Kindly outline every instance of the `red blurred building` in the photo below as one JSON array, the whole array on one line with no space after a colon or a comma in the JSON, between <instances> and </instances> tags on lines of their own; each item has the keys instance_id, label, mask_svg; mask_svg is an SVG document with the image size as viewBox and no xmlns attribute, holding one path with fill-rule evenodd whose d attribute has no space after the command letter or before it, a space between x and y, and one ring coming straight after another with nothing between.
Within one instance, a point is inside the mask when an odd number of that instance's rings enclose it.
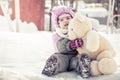
<instances>
[{"instance_id":1,"label":"red blurred building","mask_svg":"<svg viewBox=\"0 0 120 80\"><path fill-rule=\"evenodd\" d=\"M20 18L22 21L33 22L38 28L38 30L44 30L44 14L45 0L20 0ZM16 0L10 0L10 7L12 8L12 12L11 19L14 20L15 18L15 3L14 5L15 1ZM0 7L0 15L3 15L3 13Z\"/></svg>"}]
</instances>

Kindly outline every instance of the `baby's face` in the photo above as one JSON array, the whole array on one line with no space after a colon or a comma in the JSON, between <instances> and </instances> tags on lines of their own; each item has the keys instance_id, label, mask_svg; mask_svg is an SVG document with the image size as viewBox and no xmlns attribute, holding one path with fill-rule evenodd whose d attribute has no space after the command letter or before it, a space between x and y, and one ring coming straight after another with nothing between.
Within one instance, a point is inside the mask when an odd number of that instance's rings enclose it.
<instances>
[{"instance_id":1,"label":"baby's face","mask_svg":"<svg viewBox=\"0 0 120 80\"><path fill-rule=\"evenodd\" d=\"M67 29L68 27L69 21L73 18L69 15L71 14L63 14L59 16L58 19L58 23L61 29Z\"/></svg>"}]
</instances>

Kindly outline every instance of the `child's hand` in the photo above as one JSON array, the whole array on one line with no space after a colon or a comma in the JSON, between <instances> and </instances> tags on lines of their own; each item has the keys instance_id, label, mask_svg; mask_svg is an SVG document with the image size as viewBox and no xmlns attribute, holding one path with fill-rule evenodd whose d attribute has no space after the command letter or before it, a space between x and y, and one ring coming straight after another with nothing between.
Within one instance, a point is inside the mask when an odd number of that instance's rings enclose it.
<instances>
[{"instance_id":1,"label":"child's hand","mask_svg":"<svg viewBox=\"0 0 120 80\"><path fill-rule=\"evenodd\" d=\"M76 39L71 41L70 44L70 48L72 49L76 49L82 46L83 45L83 41L82 38L78 38Z\"/></svg>"}]
</instances>

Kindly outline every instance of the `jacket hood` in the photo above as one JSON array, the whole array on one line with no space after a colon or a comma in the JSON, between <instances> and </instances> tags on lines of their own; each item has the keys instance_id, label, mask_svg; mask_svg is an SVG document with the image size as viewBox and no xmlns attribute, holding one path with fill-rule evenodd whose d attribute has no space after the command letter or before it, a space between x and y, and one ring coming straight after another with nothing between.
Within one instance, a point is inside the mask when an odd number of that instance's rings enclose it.
<instances>
[{"instance_id":1,"label":"jacket hood","mask_svg":"<svg viewBox=\"0 0 120 80\"><path fill-rule=\"evenodd\" d=\"M55 28L59 28L58 21L57 23L58 19L58 15L59 17L60 15L65 13L70 14L73 18L75 14L72 9L72 8L65 6L57 6L59 7L54 7L52 11L51 10L52 17L52 21L53 25Z\"/></svg>"}]
</instances>

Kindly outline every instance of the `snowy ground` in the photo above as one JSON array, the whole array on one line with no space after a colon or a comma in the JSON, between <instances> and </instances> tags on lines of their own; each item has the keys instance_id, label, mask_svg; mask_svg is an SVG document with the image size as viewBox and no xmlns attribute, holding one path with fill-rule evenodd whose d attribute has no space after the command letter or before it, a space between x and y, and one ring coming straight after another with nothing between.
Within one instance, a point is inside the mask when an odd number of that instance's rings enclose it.
<instances>
[{"instance_id":1,"label":"snowy ground","mask_svg":"<svg viewBox=\"0 0 120 80\"><path fill-rule=\"evenodd\" d=\"M54 53L51 36L52 36L52 32L42 31L41 32L29 33L24 33L6 32L0 32L0 68L0 80L75 80L83 80L80 76L73 72L68 72L62 73L53 77L47 77L41 74L41 70L43 69L46 59L52 54ZM109 39L113 46L116 52L118 53L116 58L115 58L118 64L120 61L120 54L119 56L120 48L120 35L118 34L101 34L103 35L108 39ZM118 67L118 72L115 73L115 74L107 76L103 76L99 77L90 78L90 80L110 80L111 77L111 80L118 80L120 79L119 74L120 76L120 71Z\"/></svg>"},{"instance_id":2,"label":"snowy ground","mask_svg":"<svg viewBox=\"0 0 120 80\"><path fill-rule=\"evenodd\" d=\"M41 72L45 64L46 59L52 54L54 53L52 41L52 39L51 37L53 33L52 32L44 31L37 31L37 29L34 24L29 24L25 22L26 23L21 23L20 33L12 32L9 31L8 26L9 26L6 21L5 19L2 19L3 22L0 23L0 80L84 80L86 79L82 79L80 76L73 72L65 72L57 75L53 77L48 77L44 75L41 74ZM93 77L87 80L120 80L120 62L119 64L120 60L120 35L119 33L115 34L109 34L103 33L104 31L104 27L103 27L98 31L103 31L101 34L107 38L111 43L117 54L117 55L115 58L118 64L118 69L116 73L112 75L108 75L97 77Z\"/></svg>"}]
</instances>

